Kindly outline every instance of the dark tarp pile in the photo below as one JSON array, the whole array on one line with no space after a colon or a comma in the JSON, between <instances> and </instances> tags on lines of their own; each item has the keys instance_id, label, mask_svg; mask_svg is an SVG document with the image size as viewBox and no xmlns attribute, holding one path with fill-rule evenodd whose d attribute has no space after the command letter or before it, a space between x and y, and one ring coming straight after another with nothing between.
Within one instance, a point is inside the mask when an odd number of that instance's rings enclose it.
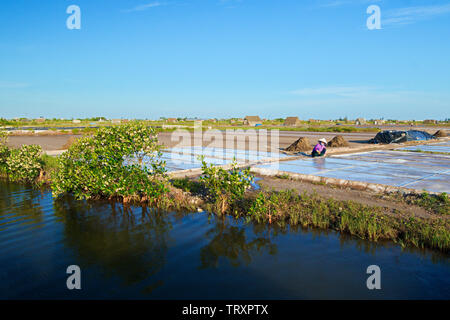
<instances>
[{"instance_id":1,"label":"dark tarp pile","mask_svg":"<svg viewBox=\"0 0 450 320\"><path fill-rule=\"evenodd\" d=\"M372 139L368 142L377 144L380 143L390 144L391 143L402 143L408 141L419 141L435 139L432 135L423 131L411 130L409 131L384 131L380 132Z\"/></svg>"}]
</instances>

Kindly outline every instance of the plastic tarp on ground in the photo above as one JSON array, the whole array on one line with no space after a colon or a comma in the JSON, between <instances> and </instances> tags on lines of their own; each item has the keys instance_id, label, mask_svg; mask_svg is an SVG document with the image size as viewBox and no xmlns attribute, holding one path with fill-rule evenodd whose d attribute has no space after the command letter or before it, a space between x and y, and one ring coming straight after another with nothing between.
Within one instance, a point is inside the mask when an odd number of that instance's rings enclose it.
<instances>
[{"instance_id":1,"label":"plastic tarp on ground","mask_svg":"<svg viewBox=\"0 0 450 320\"><path fill-rule=\"evenodd\" d=\"M415 130L403 131L390 131L383 131L378 133L374 138L369 141L372 143L383 143L387 144L394 143L402 143L408 141L422 141L434 139L436 138L427 132Z\"/></svg>"}]
</instances>

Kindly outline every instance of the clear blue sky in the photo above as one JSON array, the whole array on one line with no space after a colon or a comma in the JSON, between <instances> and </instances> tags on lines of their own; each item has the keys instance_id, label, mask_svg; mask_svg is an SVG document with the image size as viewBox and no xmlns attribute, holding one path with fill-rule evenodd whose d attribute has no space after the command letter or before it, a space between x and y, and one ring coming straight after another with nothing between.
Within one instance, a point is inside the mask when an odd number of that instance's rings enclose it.
<instances>
[{"instance_id":1,"label":"clear blue sky","mask_svg":"<svg viewBox=\"0 0 450 320\"><path fill-rule=\"evenodd\" d=\"M392 118L409 119L450 118L450 1L416 0L381 1L373 0L157 0L57 0L53 1L1 0L0 5L0 117L80 117L103 116L111 118L144 118L155 119L161 116L222 117L254 115L271 118L289 116L328 119L341 117ZM81 30L66 29L66 7L76 3L81 9ZM366 8L374 3L381 8L381 30L368 30Z\"/></svg>"}]
</instances>

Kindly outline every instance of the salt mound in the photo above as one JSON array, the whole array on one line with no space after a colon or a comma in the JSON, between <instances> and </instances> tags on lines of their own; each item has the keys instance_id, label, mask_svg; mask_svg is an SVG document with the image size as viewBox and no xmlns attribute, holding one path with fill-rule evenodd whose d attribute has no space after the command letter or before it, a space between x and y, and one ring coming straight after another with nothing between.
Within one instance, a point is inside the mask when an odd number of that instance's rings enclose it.
<instances>
[{"instance_id":1,"label":"salt mound","mask_svg":"<svg viewBox=\"0 0 450 320\"><path fill-rule=\"evenodd\" d=\"M441 137L447 137L447 135L445 131L446 130L438 130L433 136L438 138Z\"/></svg>"},{"instance_id":2,"label":"salt mound","mask_svg":"<svg viewBox=\"0 0 450 320\"><path fill-rule=\"evenodd\" d=\"M286 151L295 152L310 151L311 147L312 148L310 143L308 139L305 137L300 137L300 138L290 145L290 146L285 149Z\"/></svg>"},{"instance_id":3,"label":"salt mound","mask_svg":"<svg viewBox=\"0 0 450 320\"><path fill-rule=\"evenodd\" d=\"M328 146L332 148L339 147L348 147L349 145L349 144L342 135L336 135L328 144Z\"/></svg>"}]
</instances>

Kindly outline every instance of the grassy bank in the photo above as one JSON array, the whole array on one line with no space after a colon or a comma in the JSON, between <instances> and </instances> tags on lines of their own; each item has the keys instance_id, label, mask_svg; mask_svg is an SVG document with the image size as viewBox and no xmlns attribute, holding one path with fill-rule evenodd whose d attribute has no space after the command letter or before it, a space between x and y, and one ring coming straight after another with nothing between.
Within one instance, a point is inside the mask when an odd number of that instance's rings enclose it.
<instances>
[{"instance_id":1,"label":"grassy bank","mask_svg":"<svg viewBox=\"0 0 450 320\"><path fill-rule=\"evenodd\" d=\"M427 219L414 217L405 212L399 212L394 216L385 213L382 208L364 205L351 201L341 201L323 198L314 193L307 193L299 194L292 190L285 190L280 192L270 191L248 192L240 199L233 202L229 202L226 210L222 211L222 205L214 201L205 201L204 208L208 211L221 215L228 214L251 221L273 224L281 227L292 226L299 226L306 228L332 229L372 241L391 240L403 246L410 245L415 247L436 249L448 252L450 245L450 221L444 217L437 216L432 219ZM418 203L439 214L448 209L449 200L447 194L430 200L425 194L421 196L414 196L414 203ZM200 195L206 191L203 183L180 179L172 182L177 186L193 194Z\"/></svg>"}]
</instances>

